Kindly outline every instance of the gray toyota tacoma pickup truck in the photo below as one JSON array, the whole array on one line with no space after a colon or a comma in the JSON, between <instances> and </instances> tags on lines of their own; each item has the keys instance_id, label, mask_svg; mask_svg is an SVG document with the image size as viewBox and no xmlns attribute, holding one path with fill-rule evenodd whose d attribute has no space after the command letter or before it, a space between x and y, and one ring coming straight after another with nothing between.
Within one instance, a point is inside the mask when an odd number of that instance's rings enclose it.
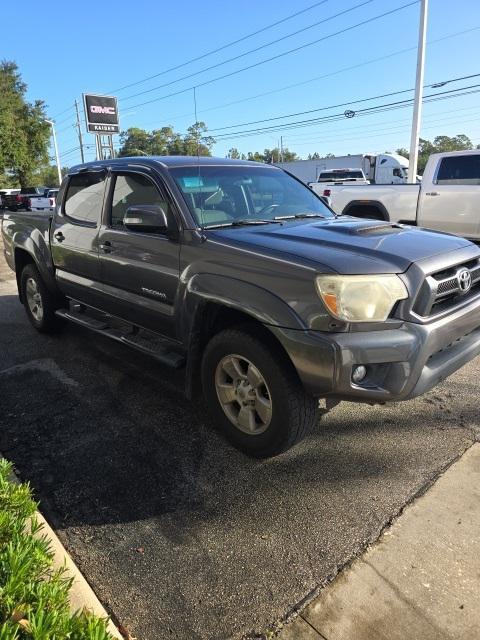
<instances>
[{"instance_id":1,"label":"gray toyota tacoma pickup truck","mask_svg":"<svg viewBox=\"0 0 480 640\"><path fill-rule=\"evenodd\" d=\"M19 296L34 327L41 332L56 331L65 319L152 355L168 366L185 369L186 395L191 398L200 386L217 425L234 444L252 456L275 456L298 442L316 422L320 398L328 409L341 400L375 403L410 399L428 390L480 353L480 248L463 238L389 223L335 215L316 194L288 173L273 166L227 159L176 157L141 157L95 162L74 167L63 181L53 214L6 214L2 227L5 257L17 277Z\"/></svg>"}]
</instances>

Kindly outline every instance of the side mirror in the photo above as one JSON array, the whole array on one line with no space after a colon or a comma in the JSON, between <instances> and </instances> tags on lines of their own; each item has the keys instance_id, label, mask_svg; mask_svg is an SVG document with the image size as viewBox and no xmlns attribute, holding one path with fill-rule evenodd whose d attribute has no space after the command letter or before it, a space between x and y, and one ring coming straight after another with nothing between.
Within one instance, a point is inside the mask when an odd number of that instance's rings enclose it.
<instances>
[{"instance_id":1,"label":"side mirror","mask_svg":"<svg viewBox=\"0 0 480 640\"><path fill-rule=\"evenodd\" d=\"M141 204L128 207L128 208L123 220L123 223L126 228L131 230L156 233L167 233L168 229L168 222L166 213L163 207L159 205L154 205Z\"/></svg>"}]
</instances>

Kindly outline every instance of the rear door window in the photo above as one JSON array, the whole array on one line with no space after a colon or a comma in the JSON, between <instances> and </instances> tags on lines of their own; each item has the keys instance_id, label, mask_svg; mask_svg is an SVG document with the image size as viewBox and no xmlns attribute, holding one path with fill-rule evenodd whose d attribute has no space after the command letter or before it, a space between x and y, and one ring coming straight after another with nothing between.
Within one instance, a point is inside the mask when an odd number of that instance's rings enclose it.
<instances>
[{"instance_id":1,"label":"rear door window","mask_svg":"<svg viewBox=\"0 0 480 640\"><path fill-rule=\"evenodd\" d=\"M480 154L469 154L462 156L454 156L446 157L441 160L437 175L436 183L440 185L442 184L449 185L480 185Z\"/></svg>"},{"instance_id":2,"label":"rear door window","mask_svg":"<svg viewBox=\"0 0 480 640\"><path fill-rule=\"evenodd\" d=\"M76 222L92 225L96 225L100 219L103 203L105 180L106 176L105 172L92 172L78 174L71 177L68 184L64 202L64 214Z\"/></svg>"}]
</instances>

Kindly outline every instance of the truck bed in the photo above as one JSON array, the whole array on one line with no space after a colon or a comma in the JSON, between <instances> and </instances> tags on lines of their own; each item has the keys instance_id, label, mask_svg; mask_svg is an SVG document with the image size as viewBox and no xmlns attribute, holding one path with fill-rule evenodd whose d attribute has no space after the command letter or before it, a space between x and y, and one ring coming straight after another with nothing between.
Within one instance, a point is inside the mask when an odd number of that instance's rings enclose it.
<instances>
[{"instance_id":1,"label":"truck bed","mask_svg":"<svg viewBox=\"0 0 480 640\"><path fill-rule=\"evenodd\" d=\"M416 224L417 206L420 190L420 184L374 185L367 185L334 185L326 187L330 191L331 205L334 211L339 214L349 214L349 209L360 203L364 205L378 203L382 209L389 213L387 219L395 222L401 221Z\"/></svg>"},{"instance_id":2,"label":"truck bed","mask_svg":"<svg viewBox=\"0 0 480 640\"><path fill-rule=\"evenodd\" d=\"M1 224L3 234L5 258L10 268L15 269L15 263L13 247L14 243L18 243L27 238L31 237L35 239L39 250L43 253L48 265L51 265L49 246L49 233L51 218L50 212L34 212L22 211L20 212L5 212Z\"/></svg>"}]
</instances>

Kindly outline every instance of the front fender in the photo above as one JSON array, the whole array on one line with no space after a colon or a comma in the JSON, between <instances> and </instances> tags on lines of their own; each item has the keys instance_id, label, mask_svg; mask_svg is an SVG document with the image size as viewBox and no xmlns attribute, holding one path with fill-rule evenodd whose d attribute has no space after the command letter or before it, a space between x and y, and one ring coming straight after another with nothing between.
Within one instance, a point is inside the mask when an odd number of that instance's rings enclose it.
<instances>
[{"instance_id":1,"label":"front fender","mask_svg":"<svg viewBox=\"0 0 480 640\"><path fill-rule=\"evenodd\" d=\"M262 287L248 282L214 274L205 273L193 276L186 284L184 288L183 298L180 302L179 307L182 318L180 330L181 335L189 335L199 306L203 302L212 302L232 308L247 314L262 323L268 325L293 329L305 330L306 326L302 320L289 305L280 298Z\"/></svg>"}]
</instances>

